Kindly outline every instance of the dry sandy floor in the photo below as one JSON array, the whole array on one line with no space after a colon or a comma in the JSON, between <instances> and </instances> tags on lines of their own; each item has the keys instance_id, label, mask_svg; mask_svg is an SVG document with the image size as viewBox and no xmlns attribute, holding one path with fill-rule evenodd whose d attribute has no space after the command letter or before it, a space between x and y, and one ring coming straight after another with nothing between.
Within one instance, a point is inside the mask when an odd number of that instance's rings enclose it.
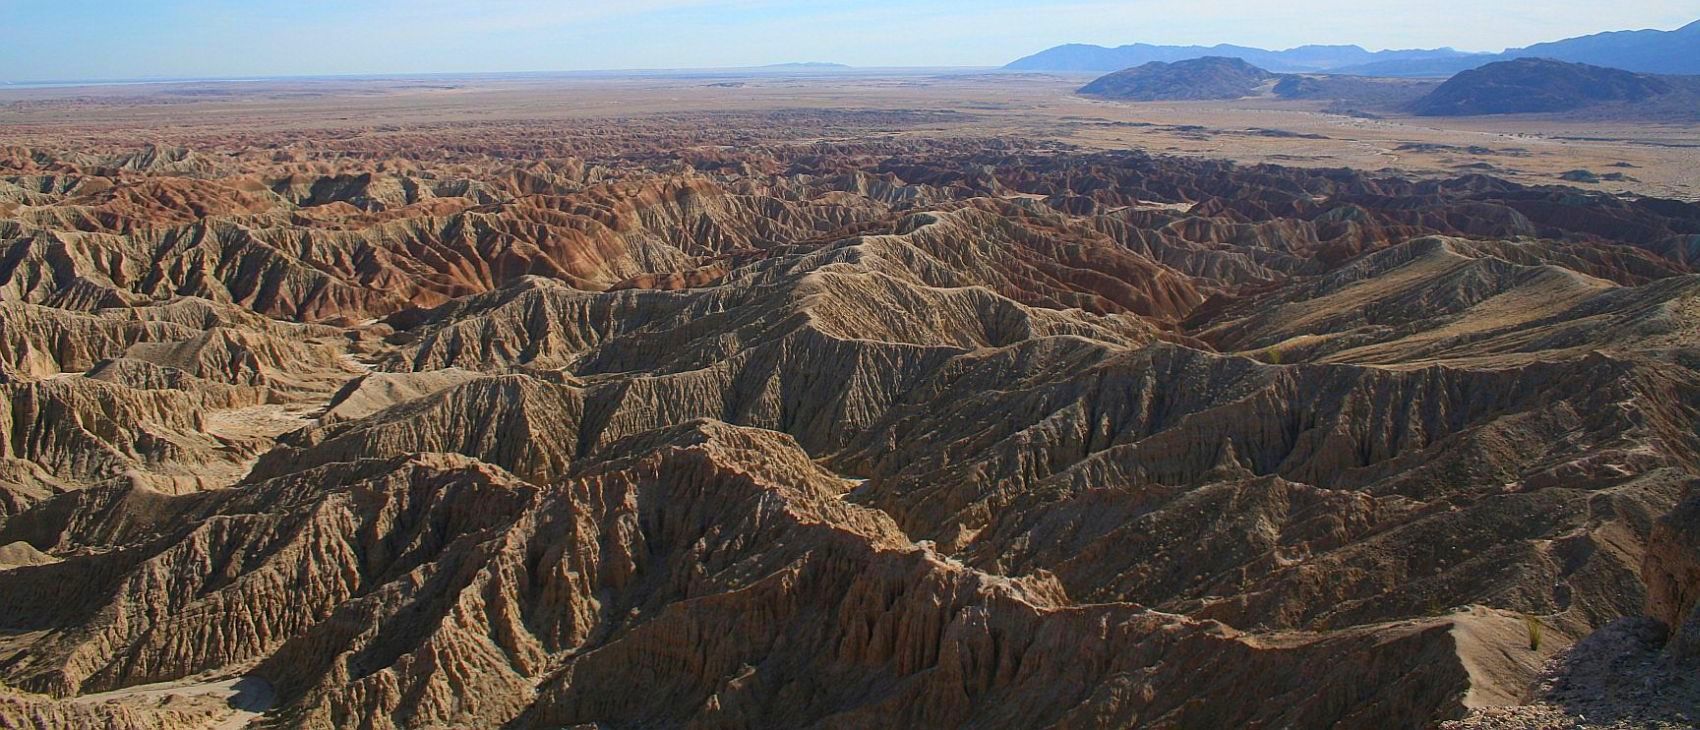
<instances>
[{"instance_id":1,"label":"dry sandy floor","mask_svg":"<svg viewBox=\"0 0 1700 730\"><path fill-rule=\"evenodd\" d=\"M1430 175L1486 173L1534 184L1558 183L1563 172L1580 169L1626 177L1583 187L1700 200L1700 125L1528 117L1437 119L1384 114L1374 119L1323 112L1327 103L1259 98L1231 102L1121 103L1084 99L1072 93L1087 77L909 70L901 71L796 75L714 72L638 75L541 75L190 83L68 88L0 88L0 144L58 140L68 144L126 139L186 142L225 130L378 134L408 126L479 123L548 122L706 112L752 112L793 109L949 111L957 114L936 124L893 128L893 135L1026 136L1097 148L1137 147L1155 152L1303 166L1339 166Z\"/></svg>"}]
</instances>

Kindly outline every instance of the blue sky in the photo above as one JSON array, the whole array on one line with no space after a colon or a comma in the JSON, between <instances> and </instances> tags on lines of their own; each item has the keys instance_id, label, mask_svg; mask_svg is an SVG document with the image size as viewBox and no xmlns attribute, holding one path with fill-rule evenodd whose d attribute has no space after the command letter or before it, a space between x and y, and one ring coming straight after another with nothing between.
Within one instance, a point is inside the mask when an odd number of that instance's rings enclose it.
<instances>
[{"instance_id":1,"label":"blue sky","mask_svg":"<svg viewBox=\"0 0 1700 730\"><path fill-rule=\"evenodd\" d=\"M1596 0L1129 0L1114 2L1087 0L605 0L601 2L526 0L62 0L0 0L0 81L132 78L721 67L800 61L829 61L864 66L998 65L1060 43L1231 43L1281 48L1308 43L1356 43L1373 49L1449 46L1489 51L1610 29L1674 28L1700 18L1700 0L1632 0L1607 4Z\"/></svg>"}]
</instances>

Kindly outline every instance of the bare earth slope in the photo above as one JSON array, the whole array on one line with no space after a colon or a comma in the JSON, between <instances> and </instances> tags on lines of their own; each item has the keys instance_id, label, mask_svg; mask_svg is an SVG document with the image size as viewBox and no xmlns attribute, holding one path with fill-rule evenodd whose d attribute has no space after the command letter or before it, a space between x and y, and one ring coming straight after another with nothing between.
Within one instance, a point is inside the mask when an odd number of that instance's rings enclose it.
<instances>
[{"instance_id":1,"label":"bare earth slope","mask_svg":"<svg viewBox=\"0 0 1700 730\"><path fill-rule=\"evenodd\" d=\"M1526 699L1572 643L1630 616L1675 626L1668 662L1692 662L1699 581L1691 484L1699 471L1700 206L1466 177L1443 181L1074 150L1044 143L877 135L928 124L925 115L717 118L736 146L693 139L703 120L653 118L580 136L511 134L463 148L371 133L334 150L223 141L203 149L10 147L0 154L0 657L0 723L11 726L254 727L1422 727Z\"/></svg>"}]
</instances>

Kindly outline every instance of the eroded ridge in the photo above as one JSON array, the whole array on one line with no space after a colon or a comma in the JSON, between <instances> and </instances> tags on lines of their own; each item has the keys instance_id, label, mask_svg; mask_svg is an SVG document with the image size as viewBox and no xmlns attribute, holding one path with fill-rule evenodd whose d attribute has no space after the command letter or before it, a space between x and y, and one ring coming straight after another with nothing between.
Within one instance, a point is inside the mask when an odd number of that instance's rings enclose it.
<instances>
[{"instance_id":1,"label":"eroded ridge","mask_svg":"<svg viewBox=\"0 0 1700 730\"><path fill-rule=\"evenodd\" d=\"M635 129L617 137L507 137L508 148L435 146L415 157L378 135L322 155L228 139L205 147L68 151L11 147L0 162L0 719L39 727L97 717L114 727L195 727L252 721L266 727L853 726L1422 726L1521 698L1562 650L1598 628L1644 612L1677 629L1667 661L1692 661L1696 558L1691 491L1698 460L1696 342L1700 206L1469 178L1430 180L1073 150L1012 140L813 141L759 136L746 146L666 145Z\"/></svg>"}]
</instances>

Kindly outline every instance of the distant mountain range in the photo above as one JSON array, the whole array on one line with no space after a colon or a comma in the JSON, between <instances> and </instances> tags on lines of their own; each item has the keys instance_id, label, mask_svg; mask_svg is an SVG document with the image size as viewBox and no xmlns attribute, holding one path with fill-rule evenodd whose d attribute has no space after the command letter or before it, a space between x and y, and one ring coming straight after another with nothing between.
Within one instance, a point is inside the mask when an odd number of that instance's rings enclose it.
<instances>
[{"instance_id":1,"label":"distant mountain range","mask_svg":"<svg viewBox=\"0 0 1700 730\"><path fill-rule=\"evenodd\" d=\"M837 70L850 69L853 67L845 64L825 62L789 62L783 63L771 64L759 67L767 69L796 69L807 70L811 69L822 70Z\"/></svg>"},{"instance_id":2,"label":"distant mountain range","mask_svg":"<svg viewBox=\"0 0 1700 730\"><path fill-rule=\"evenodd\" d=\"M1305 46L1279 51L1228 45L1210 47L1137 44L1112 48L1075 44L1059 46L1008 64L1006 70L1104 73L1140 66L1154 61L1171 62L1214 56L1238 58L1277 73L1326 73L1372 76L1418 77L1425 76L1444 77L1492 63L1520 58L1546 58L1644 73L1669 74L1700 74L1700 21L1672 31L1649 30L1610 32L1533 45L1496 54L1464 53L1449 48L1371 52L1357 46Z\"/></svg>"},{"instance_id":3,"label":"distant mountain range","mask_svg":"<svg viewBox=\"0 0 1700 730\"><path fill-rule=\"evenodd\" d=\"M1278 51L1231 45L1203 46L1160 46L1140 43L1116 48L1077 44L1060 46L1016 61L1006 66L1006 70L1103 73L1131 68L1154 62L1170 63L1208 57L1236 58L1273 72L1296 73L1326 71L1342 67L1375 63L1419 62L1434 60L1457 61L1464 58L1480 57L1485 58L1487 54L1467 54L1451 49L1421 50L1368 51L1358 46L1327 46L1313 45Z\"/></svg>"},{"instance_id":4,"label":"distant mountain range","mask_svg":"<svg viewBox=\"0 0 1700 730\"><path fill-rule=\"evenodd\" d=\"M1388 76L1448 76L1496 62L1525 58L1543 58L1643 73L1678 75L1700 75L1700 20L1682 28L1671 31L1648 30L1609 32L1535 45L1498 54L1422 60L1388 60L1334 69L1335 73Z\"/></svg>"}]
</instances>

